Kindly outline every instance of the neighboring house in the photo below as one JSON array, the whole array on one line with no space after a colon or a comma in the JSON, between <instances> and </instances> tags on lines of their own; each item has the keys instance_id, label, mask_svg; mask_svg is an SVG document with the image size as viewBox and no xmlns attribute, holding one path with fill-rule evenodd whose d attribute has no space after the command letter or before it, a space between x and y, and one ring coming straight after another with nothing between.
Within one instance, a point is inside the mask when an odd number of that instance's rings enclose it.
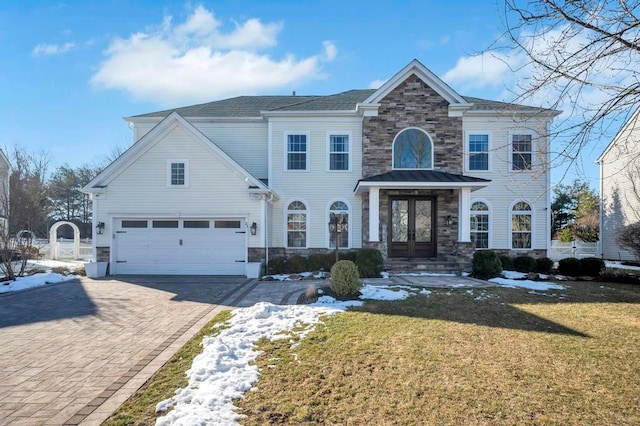
<instances>
[{"instance_id":1,"label":"neighboring house","mask_svg":"<svg viewBox=\"0 0 640 426\"><path fill-rule=\"evenodd\" d=\"M616 233L622 227L640 221L640 109L638 109L624 125L597 160L600 166L600 235L603 258L615 260L637 260L632 252L620 248L616 242Z\"/></svg>"},{"instance_id":2,"label":"neighboring house","mask_svg":"<svg viewBox=\"0 0 640 426\"><path fill-rule=\"evenodd\" d=\"M4 152L0 148L0 230L7 230L8 228L10 194L10 184L11 166L9 161Z\"/></svg>"},{"instance_id":3,"label":"neighboring house","mask_svg":"<svg viewBox=\"0 0 640 426\"><path fill-rule=\"evenodd\" d=\"M245 96L126 118L133 126L135 144L83 189L93 195L93 217L105 232L94 237L97 260L110 262L112 274L244 274L245 262L265 262L268 258L340 249L375 247L381 251L390 267L459 271L468 268L474 249L491 248L501 253L546 256L549 247L550 221L548 129L556 111L461 96L415 59L377 90L356 90L325 96Z\"/></svg>"}]
</instances>

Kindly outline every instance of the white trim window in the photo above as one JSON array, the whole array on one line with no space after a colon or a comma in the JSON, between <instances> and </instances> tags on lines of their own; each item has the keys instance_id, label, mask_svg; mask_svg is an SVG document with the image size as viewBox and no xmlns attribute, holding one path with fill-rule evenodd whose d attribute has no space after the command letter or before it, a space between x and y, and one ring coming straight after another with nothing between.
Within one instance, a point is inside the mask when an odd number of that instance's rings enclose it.
<instances>
[{"instance_id":1,"label":"white trim window","mask_svg":"<svg viewBox=\"0 0 640 426\"><path fill-rule=\"evenodd\" d=\"M481 201L476 201L471 204L470 223L470 235L472 243L476 249L485 249L489 248L489 226L490 212L487 204Z\"/></svg>"},{"instance_id":2,"label":"white trim window","mask_svg":"<svg viewBox=\"0 0 640 426\"><path fill-rule=\"evenodd\" d=\"M490 148L489 143L489 134L474 133L472 134L468 134L467 139L468 156L467 161L467 170L472 171L487 171L490 169L489 158L489 152Z\"/></svg>"},{"instance_id":3,"label":"white trim window","mask_svg":"<svg viewBox=\"0 0 640 426\"><path fill-rule=\"evenodd\" d=\"M306 248L307 244L307 222L308 218L307 211L307 207L305 203L299 200L296 200L289 203L287 207L286 218L286 226L287 248Z\"/></svg>"},{"instance_id":4,"label":"white trim window","mask_svg":"<svg viewBox=\"0 0 640 426\"><path fill-rule=\"evenodd\" d=\"M167 186L172 188L179 187L189 187L189 164L188 160L167 160Z\"/></svg>"},{"instance_id":5,"label":"white trim window","mask_svg":"<svg viewBox=\"0 0 640 426\"><path fill-rule=\"evenodd\" d=\"M519 134L511 134L511 171L531 170L532 166L533 152L533 136L529 133L523 133Z\"/></svg>"},{"instance_id":6,"label":"white trim window","mask_svg":"<svg viewBox=\"0 0 640 426\"><path fill-rule=\"evenodd\" d=\"M399 132L394 139L393 146L393 169L433 169L433 143L431 138L427 132L419 128L407 128Z\"/></svg>"},{"instance_id":7,"label":"white trim window","mask_svg":"<svg viewBox=\"0 0 640 426\"><path fill-rule=\"evenodd\" d=\"M305 133L290 133L285 135L285 150L286 154L285 165L285 170L290 171L307 171L309 168L309 160L308 156L309 148L309 135Z\"/></svg>"},{"instance_id":8,"label":"white trim window","mask_svg":"<svg viewBox=\"0 0 640 426\"><path fill-rule=\"evenodd\" d=\"M517 201L511 209L511 245L512 249L531 249L532 247L533 223L532 210L529 203L522 201Z\"/></svg>"},{"instance_id":9,"label":"white trim window","mask_svg":"<svg viewBox=\"0 0 640 426\"><path fill-rule=\"evenodd\" d=\"M350 135L347 134L332 133L328 135L328 171L350 171Z\"/></svg>"},{"instance_id":10,"label":"white trim window","mask_svg":"<svg viewBox=\"0 0 640 426\"><path fill-rule=\"evenodd\" d=\"M347 203L339 200L332 203L329 208L328 235L329 233L329 248L334 249L336 248L336 240L338 243L338 248L341 249L350 247L349 240L349 222L350 216L349 211L349 207Z\"/></svg>"}]
</instances>

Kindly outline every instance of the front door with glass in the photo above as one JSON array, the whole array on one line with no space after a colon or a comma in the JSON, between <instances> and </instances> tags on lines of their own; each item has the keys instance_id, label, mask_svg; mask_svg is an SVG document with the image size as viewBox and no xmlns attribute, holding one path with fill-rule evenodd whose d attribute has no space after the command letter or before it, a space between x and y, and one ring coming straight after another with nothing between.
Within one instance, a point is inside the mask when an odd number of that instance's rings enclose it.
<instances>
[{"instance_id":1,"label":"front door with glass","mask_svg":"<svg viewBox=\"0 0 640 426\"><path fill-rule=\"evenodd\" d=\"M390 199L388 244L389 250L388 257L423 258L436 257L436 199L432 197L395 197Z\"/></svg>"}]
</instances>

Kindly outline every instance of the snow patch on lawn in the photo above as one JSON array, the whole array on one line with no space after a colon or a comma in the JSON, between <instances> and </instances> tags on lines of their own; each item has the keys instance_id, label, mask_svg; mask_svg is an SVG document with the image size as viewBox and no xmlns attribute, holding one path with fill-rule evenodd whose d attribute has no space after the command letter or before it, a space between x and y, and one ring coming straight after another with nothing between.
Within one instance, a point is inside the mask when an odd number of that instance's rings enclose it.
<instances>
[{"instance_id":1,"label":"snow patch on lawn","mask_svg":"<svg viewBox=\"0 0 640 426\"><path fill-rule=\"evenodd\" d=\"M42 269L48 272L30 275L22 277L18 277L12 281L0 282L0 294L29 289L76 279L79 277L73 275L69 276L50 272L52 268L63 267L73 272L78 268L84 265L84 262L72 261L69 262L45 259L40 260L28 260L26 271L37 269Z\"/></svg>"},{"instance_id":2,"label":"snow patch on lawn","mask_svg":"<svg viewBox=\"0 0 640 426\"><path fill-rule=\"evenodd\" d=\"M605 267L610 268L624 269L640 271L640 266L625 265L621 263L623 262L617 261L605 261Z\"/></svg>"},{"instance_id":3,"label":"snow patch on lawn","mask_svg":"<svg viewBox=\"0 0 640 426\"><path fill-rule=\"evenodd\" d=\"M551 290L562 290L566 288L561 285L542 282L538 282L529 280L521 280L502 278L498 277L496 278L489 279L489 282L505 287L512 288L522 288L532 290L544 291Z\"/></svg>"},{"instance_id":4,"label":"snow patch on lawn","mask_svg":"<svg viewBox=\"0 0 640 426\"><path fill-rule=\"evenodd\" d=\"M503 270L501 275L505 278L508 279L525 279L528 275L525 273L514 271L507 270Z\"/></svg>"}]
</instances>

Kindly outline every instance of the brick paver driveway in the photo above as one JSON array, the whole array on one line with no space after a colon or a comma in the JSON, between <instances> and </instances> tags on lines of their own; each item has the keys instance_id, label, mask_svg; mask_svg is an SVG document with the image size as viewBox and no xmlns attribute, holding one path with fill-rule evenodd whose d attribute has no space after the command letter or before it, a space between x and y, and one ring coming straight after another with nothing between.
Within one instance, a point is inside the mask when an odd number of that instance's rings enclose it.
<instances>
[{"instance_id":1,"label":"brick paver driveway","mask_svg":"<svg viewBox=\"0 0 640 426\"><path fill-rule=\"evenodd\" d=\"M221 309L220 303L232 304L254 285L244 277L120 277L116 279L95 280L85 279L0 297L0 425L75 424L98 424L136 389L211 318Z\"/></svg>"}]
</instances>

